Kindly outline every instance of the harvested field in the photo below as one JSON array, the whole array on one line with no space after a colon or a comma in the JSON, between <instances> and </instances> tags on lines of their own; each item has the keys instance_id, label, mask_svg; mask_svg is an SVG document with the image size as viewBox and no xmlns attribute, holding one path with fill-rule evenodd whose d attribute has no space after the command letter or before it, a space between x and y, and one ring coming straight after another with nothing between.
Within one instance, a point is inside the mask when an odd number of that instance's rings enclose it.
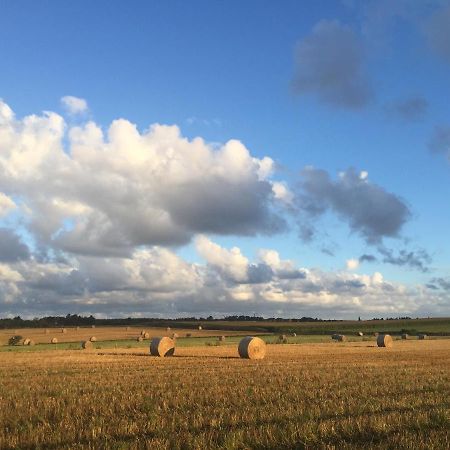
<instances>
[{"instance_id":1,"label":"harvested field","mask_svg":"<svg viewBox=\"0 0 450 450\"><path fill-rule=\"evenodd\" d=\"M6 352L0 355L0 449L23 448L150 448L167 449L226 448L231 449L254 448L393 448L442 449L450 447L450 340L398 341L392 349L378 348L373 340L356 342L291 345L268 345L266 359L254 361L239 358L236 345L180 347L173 358L151 358L147 349L109 349L91 352L59 350L34 353Z\"/></svg>"},{"instance_id":2,"label":"harvested field","mask_svg":"<svg viewBox=\"0 0 450 450\"><path fill-rule=\"evenodd\" d=\"M105 327L97 326L95 329L95 335L98 341L116 340L125 339L136 340L136 337L140 335L142 331L142 327L131 327L119 326ZM7 344L9 337L16 335L22 335L34 340L36 344L48 342L48 334L44 328L38 328L32 329L29 328L25 329L0 329L0 346ZM58 334L58 343L71 342L78 342L82 340L89 340L93 333L91 325L86 327L65 327L66 332L62 333L60 327L52 329L48 329L51 334ZM194 330L186 328L177 328L176 333L180 335L186 335L186 333L190 333L192 337L198 337L219 336L224 335L228 336L237 335L244 335L249 334L244 331L230 331L208 330ZM167 331L165 326L164 328L148 328L145 330L148 334L147 339L157 336L170 336L175 332L172 330Z\"/></svg>"}]
</instances>

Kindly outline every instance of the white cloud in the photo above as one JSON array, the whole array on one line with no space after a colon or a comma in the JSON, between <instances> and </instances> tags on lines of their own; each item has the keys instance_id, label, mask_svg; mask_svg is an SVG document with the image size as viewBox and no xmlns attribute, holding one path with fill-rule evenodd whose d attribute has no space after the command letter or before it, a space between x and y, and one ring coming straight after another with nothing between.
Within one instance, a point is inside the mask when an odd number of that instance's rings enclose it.
<instances>
[{"instance_id":1,"label":"white cloud","mask_svg":"<svg viewBox=\"0 0 450 450\"><path fill-rule=\"evenodd\" d=\"M0 125L0 168L4 174L0 182L0 191L5 190L21 197L23 210L28 210L29 230L41 245L73 253L97 255L130 255L136 247L144 245L178 245L186 243L197 233L237 234L241 235L272 234L285 228L285 220L271 207L275 199L269 177L273 169L273 161L267 157L259 159L252 156L244 145L236 140L231 140L217 148L198 138L191 140L184 138L176 126L153 125L142 133L138 131L135 125L124 119L114 121L105 134L97 124L89 122L82 126L68 128L62 116L49 112L40 116L32 115L17 121L11 112ZM63 142L68 134L70 147L65 152Z\"/></svg>"},{"instance_id":2,"label":"white cloud","mask_svg":"<svg viewBox=\"0 0 450 450\"><path fill-rule=\"evenodd\" d=\"M357 259L350 259L346 261L346 267L347 269L353 271L351 270L356 270L359 266L359 260Z\"/></svg>"},{"instance_id":3,"label":"white cloud","mask_svg":"<svg viewBox=\"0 0 450 450\"><path fill-rule=\"evenodd\" d=\"M82 114L88 111L88 105L85 99L73 96L65 96L61 98L61 102L63 106L67 111L68 113L73 115Z\"/></svg>"}]
</instances>

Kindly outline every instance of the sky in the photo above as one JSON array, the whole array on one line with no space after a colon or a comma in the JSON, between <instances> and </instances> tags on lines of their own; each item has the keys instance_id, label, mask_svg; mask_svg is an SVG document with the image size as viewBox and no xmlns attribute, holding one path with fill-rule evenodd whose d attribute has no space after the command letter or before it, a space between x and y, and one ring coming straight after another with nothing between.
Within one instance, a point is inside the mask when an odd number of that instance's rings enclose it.
<instances>
[{"instance_id":1,"label":"sky","mask_svg":"<svg viewBox=\"0 0 450 450\"><path fill-rule=\"evenodd\" d=\"M357 318L450 316L450 202L450 1L442 0L228 1L77 1L0 1L0 317L32 317L54 314L93 314L99 317L148 317L223 316L237 314L277 317Z\"/></svg>"}]
</instances>

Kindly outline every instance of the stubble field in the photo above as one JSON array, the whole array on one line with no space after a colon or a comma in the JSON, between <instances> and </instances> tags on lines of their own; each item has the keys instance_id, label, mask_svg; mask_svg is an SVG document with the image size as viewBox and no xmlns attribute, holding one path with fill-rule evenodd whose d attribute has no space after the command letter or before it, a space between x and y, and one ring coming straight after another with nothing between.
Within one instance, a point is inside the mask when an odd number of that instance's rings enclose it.
<instances>
[{"instance_id":1,"label":"stubble field","mask_svg":"<svg viewBox=\"0 0 450 450\"><path fill-rule=\"evenodd\" d=\"M450 449L450 340L439 340L397 341L391 349L377 348L373 341L315 344L269 345L266 360L256 361L238 359L236 345L180 347L173 358L154 358L147 355L147 349L64 350L0 353L0 449L23 448L93 448L207 449L212 448L242 449L253 448L389 448Z\"/></svg>"}]
</instances>

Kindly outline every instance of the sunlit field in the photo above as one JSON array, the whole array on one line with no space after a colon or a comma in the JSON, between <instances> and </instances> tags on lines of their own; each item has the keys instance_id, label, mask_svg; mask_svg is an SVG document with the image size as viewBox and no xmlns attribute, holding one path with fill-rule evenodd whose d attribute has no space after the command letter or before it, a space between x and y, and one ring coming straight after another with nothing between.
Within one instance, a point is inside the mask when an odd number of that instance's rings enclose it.
<instances>
[{"instance_id":1,"label":"sunlit field","mask_svg":"<svg viewBox=\"0 0 450 450\"><path fill-rule=\"evenodd\" d=\"M394 341L394 348L378 348L373 337L340 343L330 341L329 336L313 337L326 343L269 344L266 358L260 362L238 358L236 345L240 338L235 336L220 344L215 337L179 339L174 358L156 358L148 355L148 340L136 348L119 345L107 347L103 341L96 344L102 348L90 350L62 350L36 345L33 352L0 352L0 449L25 448L109 448L196 449L219 448L235 449L256 448L387 448L450 449L450 339ZM290 342L306 342L305 337L292 337ZM264 336L267 341L276 343L276 336Z\"/></svg>"}]
</instances>

